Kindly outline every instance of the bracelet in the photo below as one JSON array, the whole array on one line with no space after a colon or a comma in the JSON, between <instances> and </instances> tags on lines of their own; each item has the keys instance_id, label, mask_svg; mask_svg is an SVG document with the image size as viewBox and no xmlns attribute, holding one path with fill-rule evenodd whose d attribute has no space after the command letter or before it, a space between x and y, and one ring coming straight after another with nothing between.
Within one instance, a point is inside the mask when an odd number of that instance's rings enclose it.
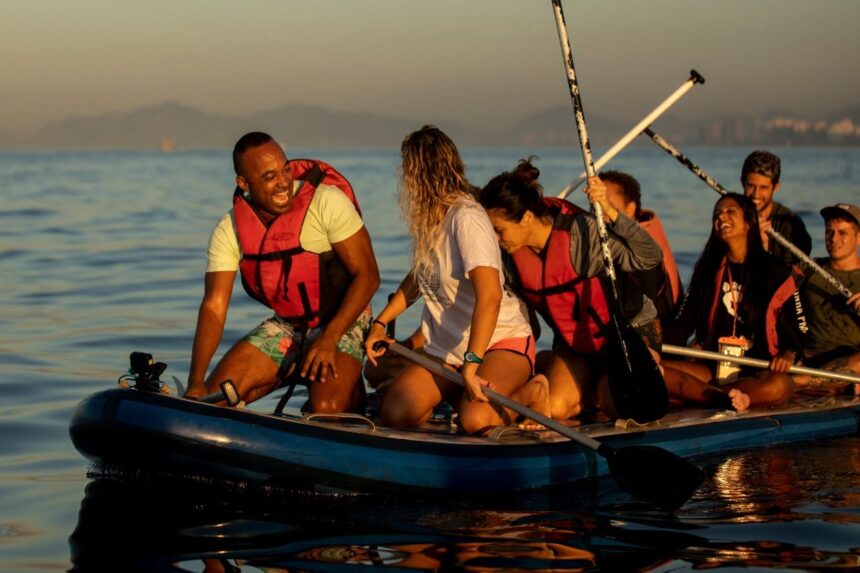
<instances>
[{"instance_id":1,"label":"bracelet","mask_svg":"<svg viewBox=\"0 0 860 573\"><path fill-rule=\"evenodd\" d=\"M371 324L378 324L382 326L383 328L387 330L387 324L377 319L374 319Z\"/></svg>"}]
</instances>

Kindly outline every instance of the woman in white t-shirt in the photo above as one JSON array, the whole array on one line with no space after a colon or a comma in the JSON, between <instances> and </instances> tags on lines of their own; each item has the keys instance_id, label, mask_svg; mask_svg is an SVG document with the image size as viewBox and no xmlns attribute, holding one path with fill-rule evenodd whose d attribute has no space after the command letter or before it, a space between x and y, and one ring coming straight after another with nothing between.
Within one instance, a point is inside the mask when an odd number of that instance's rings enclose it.
<instances>
[{"instance_id":1,"label":"woman in white t-shirt","mask_svg":"<svg viewBox=\"0 0 860 573\"><path fill-rule=\"evenodd\" d=\"M497 239L486 212L474 198L457 148L447 135L434 126L425 126L406 137L401 146L401 206L413 237L413 269L404 279L386 307L374 321L365 343L368 359L374 364L385 349L373 349L375 342L387 339L385 327L422 295L425 303L421 324L427 355L460 371L466 384L465 390L416 364L411 364L400 373L386 392L381 408L381 417L387 425L395 427L417 426L427 420L438 403L445 401L458 406L461 427L468 433L483 433L495 426L515 421L510 412L500 413L489 404L481 389L485 385L543 413L548 412L547 380L541 376L532 379L535 343L524 304L505 288L501 255Z\"/></svg>"}]
</instances>

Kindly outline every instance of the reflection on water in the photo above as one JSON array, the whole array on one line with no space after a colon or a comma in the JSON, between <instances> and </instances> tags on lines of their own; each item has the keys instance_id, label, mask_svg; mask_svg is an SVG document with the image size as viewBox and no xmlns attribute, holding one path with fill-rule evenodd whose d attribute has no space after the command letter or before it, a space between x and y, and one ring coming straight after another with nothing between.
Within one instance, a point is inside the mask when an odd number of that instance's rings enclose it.
<instances>
[{"instance_id":1,"label":"reflection on water","mask_svg":"<svg viewBox=\"0 0 860 573\"><path fill-rule=\"evenodd\" d=\"M807 446L774 448L754 451L732 456L718 464L711 482L713 491L704 490L697 495L720 500L721 510L735 523L750 523L780 520L809 519L810 515L820 512L827 513L827 521L842 521L846 523L860 523L860 511L855 510L835 516L827 507L860 508L860 442L853 439L831 440L816 447ZM826 486L822 487L823 477L827 475Z\"/></svg>"},{"instance_id":2,"label":"reflection on water","mask_svg":"<svg viewBox=\"0 0 860 573\"><path fill-rule=\"evenodd\" d=\"M74 570L175 571L327 571L384 568L397 570L536 571L566 570L575 571L671 571L733 567L809 570L860 569L860 540L857 536L860 498L856 477L860 462L860 448L854 439L834 440L823 457L820 449L783 448L744 453L706 465L710 477L697 496L674 517L650 511L630 502L607 480L595 480L574 491L543 492L491 500L423 498L380 498L371 496L323 494L146 475L101 477L88 484L76 527L70 539ZM822 488L817 471L826 464L831 475L843 476Z\"/></svg>"}]
</instances>

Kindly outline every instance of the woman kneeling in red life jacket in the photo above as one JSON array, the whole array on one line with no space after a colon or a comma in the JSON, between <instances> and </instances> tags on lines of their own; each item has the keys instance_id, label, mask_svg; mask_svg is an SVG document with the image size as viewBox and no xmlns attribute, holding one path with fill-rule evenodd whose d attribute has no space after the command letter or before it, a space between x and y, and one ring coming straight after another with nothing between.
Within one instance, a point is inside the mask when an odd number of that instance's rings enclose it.
<instances>
[{"instance_id":1,"label":"woman kneeling in red life jacket","mask_svg":"<svg viewBox=\"0 0 860 573\"><path fill-rule=\"evenodd\" d=\"M719 405L725 404L727 394L734 409L742 411L749 407L779 406L788 402L794 391L793 379L786 373L801 354L805 322L798 292L790 267L766 252L762 244L755 204L748 198L737 193L728 193L717 201L713 213L711 234L695 267L687 296L675 320L666 327L665 336L667 342L684 345L694 333L694 346L711 352L727 347L729 352L741 354L743 347L747 356L770 360L769 370L755 372L732 367L722 362L715 368L712 363L676 360L663 360L665 379L671 395L689 402Z\"/></svg>"},{"instance_id":2,"label":"woman kneeling in red life jacket","mask_svg":"<svg viewBox=\"0 0 860 573\"><path fill-rule=\"evenodd\" d=\"M610 402L604 369L607 358L604 351L605 328L611 317L600 276L604 270L596 221L593 215L565 200L544 197L538 180L539 170L528 160L521 160L516 168L493 178L481 192L479 199L487 211L502 248L506 252L505 263L511 285L526 303L543 318L554 332L553 349L538 354L537 369L549 379L551 416L557 419L567 419L595 406L611 417L617 417ZM644 230L608 202L606 185L597 177L591 177L586 190L589 199L601 205L608 223L610 252L619 270L627 272L653 268L662 261L661 248ZM644 324L637 324L636 318L630 321L632 326L647 329L656 316L653 312Z\"/></svg>"}]
</instances>

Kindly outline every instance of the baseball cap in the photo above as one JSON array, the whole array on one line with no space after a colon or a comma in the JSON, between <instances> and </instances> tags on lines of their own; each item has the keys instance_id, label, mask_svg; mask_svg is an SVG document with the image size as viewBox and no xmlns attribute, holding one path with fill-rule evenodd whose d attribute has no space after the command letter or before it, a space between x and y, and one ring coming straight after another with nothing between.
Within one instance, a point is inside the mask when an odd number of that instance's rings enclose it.
<instances>
[{"instance_id":1,"label":"baseball cap","mask_svg":"<svg viewBox=\"0 0 860 573\"><path fill-rule=\"evenodd\" d=\"M854 222L860 227L860 207L851 204L843 203L839 203L835 205L826 207L820 210L821 215L826 219L834 217L846 217L854 220Z\"/></svg>"}]
</instances>

